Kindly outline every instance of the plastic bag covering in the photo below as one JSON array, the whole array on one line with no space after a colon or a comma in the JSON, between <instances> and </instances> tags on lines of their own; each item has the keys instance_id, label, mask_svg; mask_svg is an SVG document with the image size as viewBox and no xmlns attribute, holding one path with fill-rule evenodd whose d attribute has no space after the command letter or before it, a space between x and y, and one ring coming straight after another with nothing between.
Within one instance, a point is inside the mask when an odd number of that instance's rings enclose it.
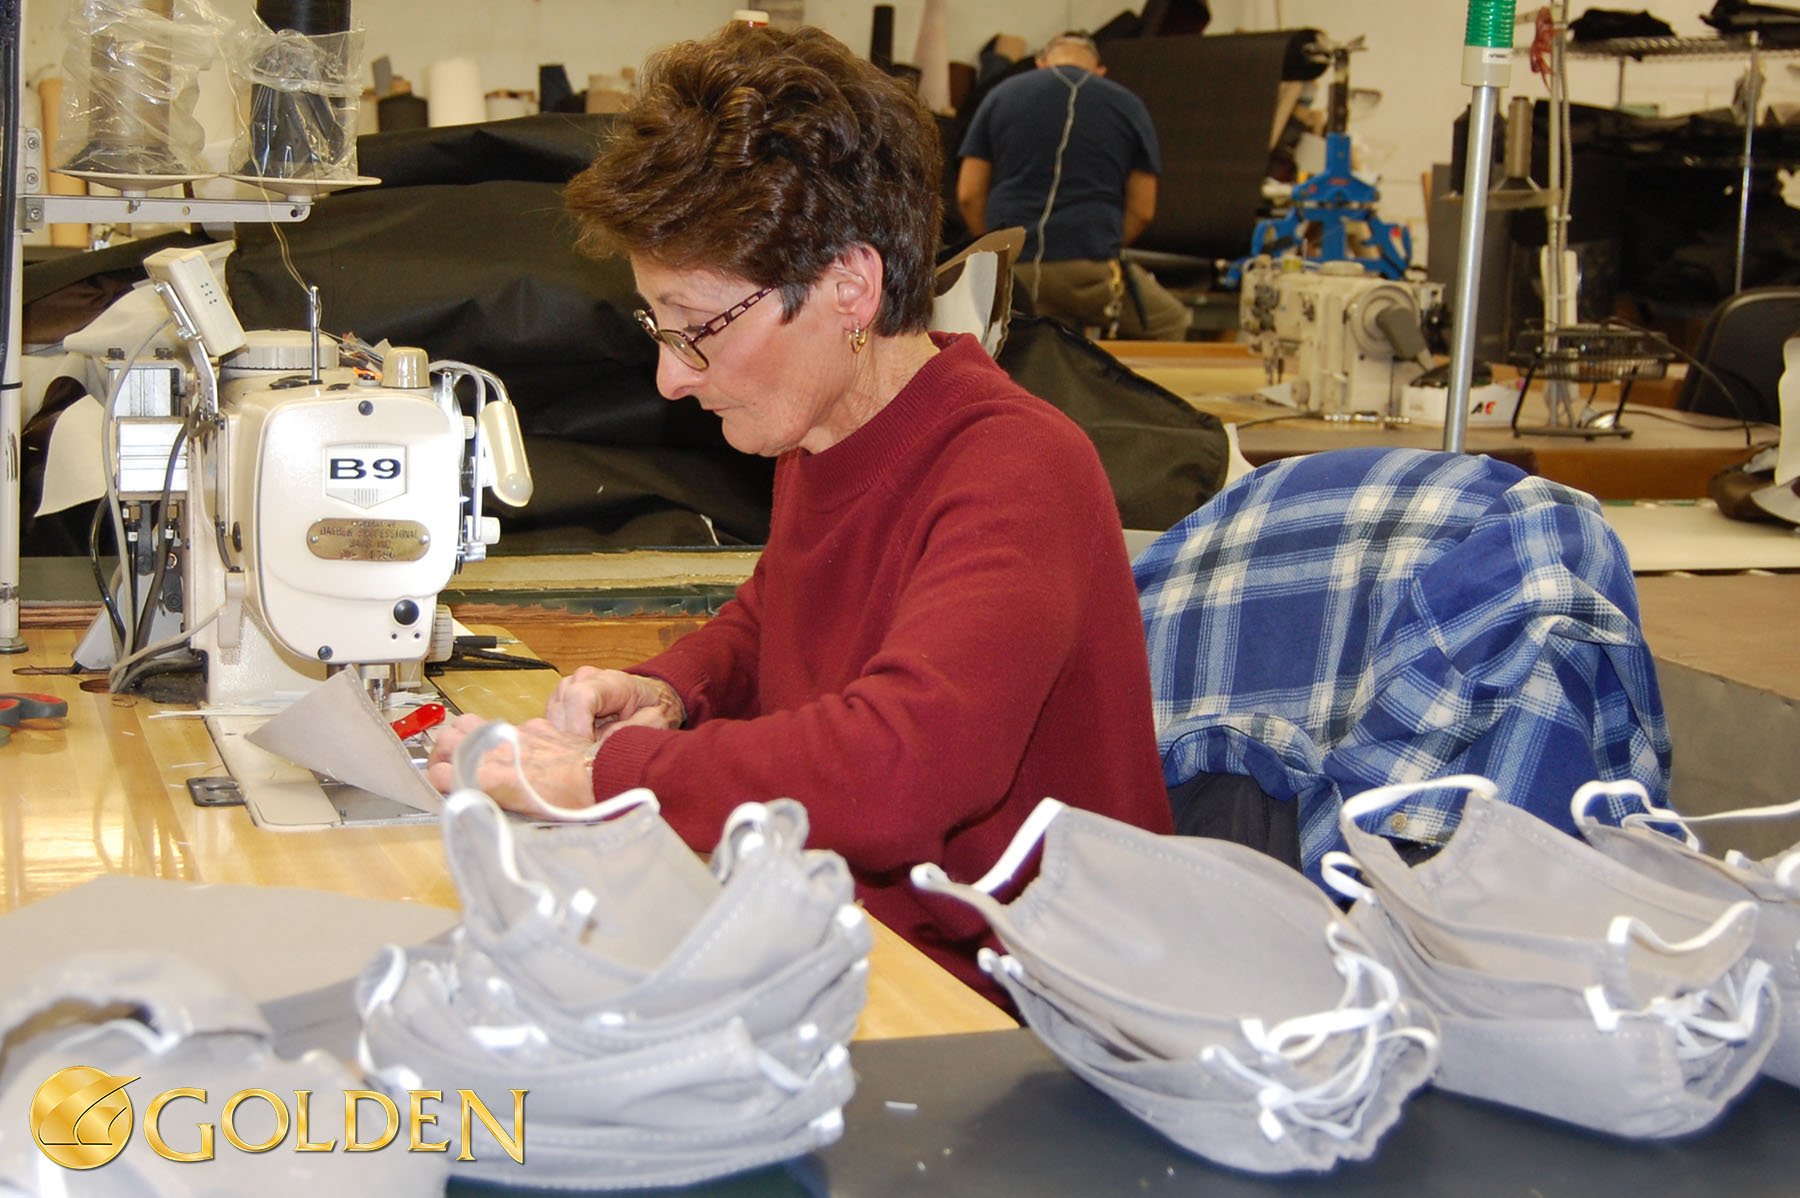
<instances>
[{"instance_id":1,"label":"plastic bag covering","mask_svg":"<svg viewBox=\"0 0 1800 1198\"><path fill-rule=\"evenodd\" d=\"M363 31L357 27L342 33L309 36L293 30L273 31L254 17L236 38L232 58L233 75L249 89L248 122L240 131L230 160L243 164L244 173L267 178L323 180L356 178L356 132L363 66Z\"/></svg>"},{"instance_id":2,"label":"plastic bag covering","mask_svg":"<svg viewBox=\"0 0 1800 1198\"><path fill-rule=\"evenodd\" d=\"M203 0L173 0L172 16L148 8L143 0L79 0L66 22L65 87L61 133L54 149L55 161L67 169L138 177L167 175L192 176L208 173L201 159L206 133L195 116L199 72L214 59L229 27Z\"/></svg>"}]
</instances>

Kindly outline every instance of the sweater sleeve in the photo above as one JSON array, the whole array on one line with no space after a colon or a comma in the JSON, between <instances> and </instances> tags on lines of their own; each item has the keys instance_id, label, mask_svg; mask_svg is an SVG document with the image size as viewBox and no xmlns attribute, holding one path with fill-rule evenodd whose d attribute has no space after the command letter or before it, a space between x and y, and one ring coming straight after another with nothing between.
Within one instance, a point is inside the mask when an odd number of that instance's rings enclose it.
<instances>
[{"instance_id":1,"label":"sweater sleeve","mask_svg":"<svg viewBox=\"0 0 1800 1198\"><path fill-rule=\"evenodd\" d=\"M1099 538L1118 535L1116 510L1094 451L1080 431L1062 421L978 421L943 452L930 496L895 496L892 502L926 504L885 636L858 678L842 689L789 709L750 719L713 719L681 732L628 727L613 735L595 763L597 795L645 784L662 797L664 814L691 845L710 848L726 815L739 802L791 795L807 805L816 843L832 847L865 874L890 874L922 860L937 860L950 834L989 814L1004 802L1032 742L1044 704L1084 630Z\"/></svg>"},{"instance_id":2,"label":"sweater sleeve","mask_svg":"<svg viewBox=\"0 0 1800 1198\"><path fill-rule=\"evenodd\" d=\"M669 684L682 699L689 727L714 719L740 718L755 712L759 664L760 584L764 563L760 558L751 575L712 619L659 654L629 668L626 672L657 678ZM603 798L638 783L632 782L613 790L604 788L596 778L596 795Z\"/></svg>"}]
</instances>

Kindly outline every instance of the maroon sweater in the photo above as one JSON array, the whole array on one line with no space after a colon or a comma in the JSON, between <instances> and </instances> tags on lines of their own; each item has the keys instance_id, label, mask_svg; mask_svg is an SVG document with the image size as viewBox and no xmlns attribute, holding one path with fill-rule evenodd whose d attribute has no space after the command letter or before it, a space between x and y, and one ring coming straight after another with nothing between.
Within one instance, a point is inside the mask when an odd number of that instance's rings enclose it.
<instances>
[{"instance_id":1,"label":"maroon sweater","mask_svg":"<svg viewBox=\"0 0 1800 1198\"><path fill-rule=\"evenodd\" d=\"M1159 832L1170 832L1170 814L1154 737L1144 634L1115 502L1092 443L1075 423L1011 381L972 337L936 338L942 349L871 422L823 453L792 452L776 464L771 537L752 576L711 622L635 669L671 683L686 704L684 730L620 729L594 763L597 797L644 785L656 792L669 823L698 850L714 846L727 815L738 803L790 795L809 811L812 846L834 849L848 861L866 910L985 994L999 994L973 963L976 948L991 941L984 922L960 903L918 893L906 878L911 865L935 861L957 880L974 880L992 865L1029 812L1046 795Z\"/></svg>"}]
</instances>

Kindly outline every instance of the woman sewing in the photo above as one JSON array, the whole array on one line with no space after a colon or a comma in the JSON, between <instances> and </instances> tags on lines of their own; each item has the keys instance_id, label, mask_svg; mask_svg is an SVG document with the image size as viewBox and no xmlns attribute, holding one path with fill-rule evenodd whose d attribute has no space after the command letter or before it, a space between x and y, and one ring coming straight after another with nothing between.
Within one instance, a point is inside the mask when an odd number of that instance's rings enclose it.
<instances>
[{"instance_id":1,"label":"woman sewing","mask_svg":"<svg viewBox=\"0 0 1800 1198\"><path fill-rule=\"evenodd\" d=\"M869 912L987 994L973 958L988 932L976 916L915 892L906 879L912 864L932 860L961 880L983 873L1045 795L1162 832L1171 822L1153 732L1143 631L1115 504L1094 448L1079 426L1014 384L971 337L927 333L940 216L938 131L912 93L822 32L729 27L708 40L678 44L653 57L616 136L565 192L586 251L627 255L647 306L636 315L660 347L657 381L663 395L714 411L735 449L777 458L770 539L752 576L710 623L629 672L583 667L561 681L544 718L522 726L518 765L505 747L483 759L477 780L501 805L520 807L519 768L549 802L574 807L641 785L658 794L665 818L697 849L710 849L737 803L791 795L808 808L812 844L843 855ZM467 715L438 740L430 776L448 789L452 749L481 720Z\"/></svg>"}]
</instances>

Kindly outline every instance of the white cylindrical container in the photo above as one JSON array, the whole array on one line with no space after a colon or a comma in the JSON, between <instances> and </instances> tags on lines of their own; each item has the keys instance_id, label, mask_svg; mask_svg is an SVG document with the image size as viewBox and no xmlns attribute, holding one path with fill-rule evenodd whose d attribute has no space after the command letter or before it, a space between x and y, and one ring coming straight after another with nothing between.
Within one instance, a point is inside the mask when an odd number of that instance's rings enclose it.
<instances>
[{"instance_id":1,"label":"white cylindrical container","mask_svg":"<svg viewBox=\"0 0 1800 1198\"><path fill-rule=\"evenodd\" d=\"M479 62L473 58L459 57L432 62L427 73L427 99L429 103L429 124L433 127L478 123L486 121L486 106Z\"/></svg>"}]
</instances>

